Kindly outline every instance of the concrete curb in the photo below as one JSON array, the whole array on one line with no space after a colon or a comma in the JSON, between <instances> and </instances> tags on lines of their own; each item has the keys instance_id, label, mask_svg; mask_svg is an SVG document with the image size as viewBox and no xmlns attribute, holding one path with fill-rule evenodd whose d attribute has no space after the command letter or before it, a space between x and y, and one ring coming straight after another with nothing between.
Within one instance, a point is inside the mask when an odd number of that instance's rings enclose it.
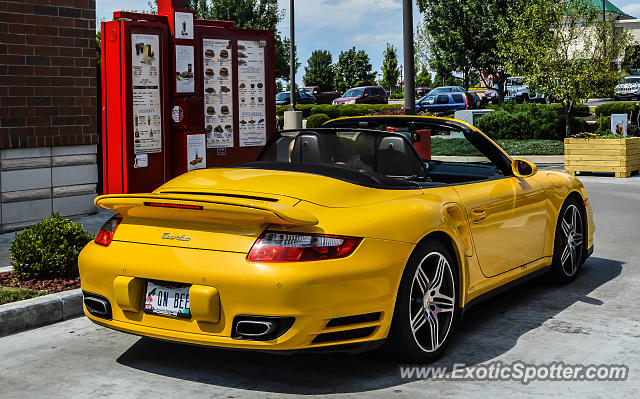
<instances>
[{"instance_id":1,"label":"concrete curb","mask_svg":"<svg viewBox=\"0 0 640 399\"><path fill-rule=\"evenodd\" d=\"M24 330L54 323L82 315L83 313L83 307L82 292L80 288L68 291L46 295L26 300L0 305L0 337Z\"/></svg>"}]
</instances>

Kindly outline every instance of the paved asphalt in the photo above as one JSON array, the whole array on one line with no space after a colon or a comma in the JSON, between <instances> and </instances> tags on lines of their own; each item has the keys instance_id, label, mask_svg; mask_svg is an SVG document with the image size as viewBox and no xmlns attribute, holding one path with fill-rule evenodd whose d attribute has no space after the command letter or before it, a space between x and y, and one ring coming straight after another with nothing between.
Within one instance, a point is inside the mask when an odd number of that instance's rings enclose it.
<instances>
[{"instance_id":1,"label":"paved asphalt","mask_svg":"<svg viewBox=\"0 0 640 399\"><path fill-rule=\"evenodd\" d=\"M539 278L497 296L468 311L448 352L434 365L451 367L456 363L476 365L495 360L510 363L518 360L539 365L558 360L570 364L627 364L631 370L627 382L564 382L534 381L527 385L515 381L489 382L406 380L399 377L398 364L373 353L361 355L335 354L301 354L286 356L205 348L151 340L115 332L92 324L84 317L5 337L0 339L0 398L80 398L101 396L123 398L183 397L188 398L258 398L307 395L342 397L403 398L462 397L542 397L557 396L589 398L602 397L640 398L640 307L637 302L640 289L640 211L640 176L627 179L587 176L583 180L589 192L597 226L595 252L584 266L578 279L569 285L561 286Z\"/></svg>"}]
</instances>

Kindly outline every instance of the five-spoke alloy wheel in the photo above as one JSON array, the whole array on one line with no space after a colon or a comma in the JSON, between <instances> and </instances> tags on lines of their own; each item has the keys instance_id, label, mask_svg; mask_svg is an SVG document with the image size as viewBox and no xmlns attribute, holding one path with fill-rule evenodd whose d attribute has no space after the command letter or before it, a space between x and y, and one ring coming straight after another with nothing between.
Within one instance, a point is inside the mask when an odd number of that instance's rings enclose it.
<instances>
[{"instance_id":1,"label":"five-spoke alloy wheel","mask_svg":"<svg viewBox=\"0 0 640 399\"><path fill-rule=\"evenodd\" d=\"M459 311L457 300L457 269L449 251L440 242L432 241L421 244L412 255L405 269L398 294L391 331L387 344L395 356L401 356L405 361L428 362L436 359L442 352L453 332Z\"/></svg>"},{"instance_id":2,"label":"five-spoke alloy wheel","mask_svg":"<svg viewBox=\"0 0 640 399\"><path fill-rule=\"evenodd\" d=\"M580 205L574 198L569 198L565 203L560 211L556 231L552 272L559 281L564 282L568 282L574 279L579 269L583 262L584 256L585 235L584 220Z\"/></svg>"}]
</instances>

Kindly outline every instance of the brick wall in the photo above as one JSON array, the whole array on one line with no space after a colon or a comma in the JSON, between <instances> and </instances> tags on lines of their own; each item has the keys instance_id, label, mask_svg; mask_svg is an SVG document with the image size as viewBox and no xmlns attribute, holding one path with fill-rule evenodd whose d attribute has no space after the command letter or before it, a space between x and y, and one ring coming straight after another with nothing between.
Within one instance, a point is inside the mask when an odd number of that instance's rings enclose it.
<instances>
[{"instance_id":1,"label":"brick wall","mask_svg":"<svg viewBox=\"0 0 640 399\"><path fill-rule=\"evenodd\" d=\"M0 149L93 144L98 142L96 110L97 93L96 86L95 19L95 0L22 0L10 1L0 0Z\"/></svg>"}]
</instances>

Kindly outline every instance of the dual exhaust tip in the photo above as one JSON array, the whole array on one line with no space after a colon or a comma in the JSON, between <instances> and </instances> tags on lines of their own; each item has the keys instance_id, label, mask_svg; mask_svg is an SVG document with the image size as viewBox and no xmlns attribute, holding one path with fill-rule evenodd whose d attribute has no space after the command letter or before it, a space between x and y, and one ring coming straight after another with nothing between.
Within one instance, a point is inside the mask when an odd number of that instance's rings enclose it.
<instances>
[{"instance_id":1,"label":"dual exhaust tip","mask_svg":"<svg viewBox=\"0 0 640 399\"><path fill-rule=\"evenodd\" d=\"M291 328L295 319L292 317L279 317L259 316L241 315L235 317L233 323L232 338L235 339L262 341L272 340L278 338Z\"/></svg>"},{"instance_id":2,"label":"dual exhaust tip","mask_svg":"<svg viewBox=\"0 0 640 399\"><path fill-rule=\"evenodd\" d=\"M108 300L104 297L94 294L88 293L83 291L83 298L85 307L90 314L96 317L107 319L112 319L112 312L110 304Z\"/></svg>"}]
</instances>

